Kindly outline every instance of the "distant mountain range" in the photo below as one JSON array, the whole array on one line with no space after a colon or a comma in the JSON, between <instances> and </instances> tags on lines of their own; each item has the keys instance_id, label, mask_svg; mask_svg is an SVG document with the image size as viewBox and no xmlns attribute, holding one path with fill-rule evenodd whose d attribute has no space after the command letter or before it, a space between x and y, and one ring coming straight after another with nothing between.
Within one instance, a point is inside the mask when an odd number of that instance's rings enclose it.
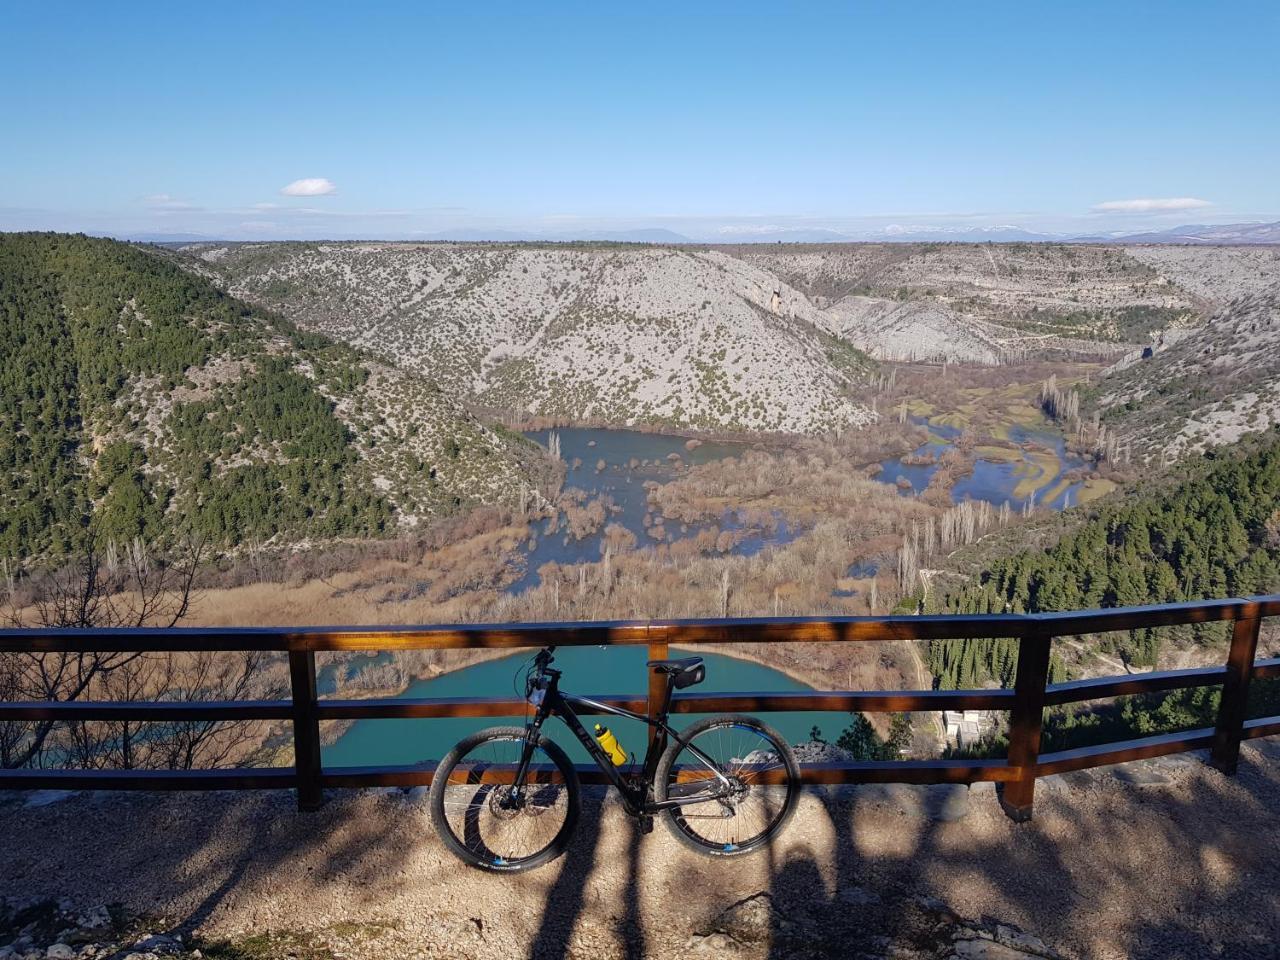
<instances>
[{"instance_id":1,"label":"distant mountain range","mask_svg":"<svg viewBox=\"0 0 1280 960\"><path fill-rule=\"evenodd\" d=\"M1013 243L1022 242L1045 243L1176 244L1222 245L1241 244L1280 244L1280 221L1214 225L1183 225L1166 230L1136 233L1118 232L1094 235L1077 235L1029 231L1013 225L943 228L932 226L907 226L893 225L872 233L844 234L829 230L781 230L720 237L715 242L750 243L841 243L859 242L920 243Z\"/></svg>"},{"instance_id":2,"label":"distant mountain range","mask_svg":"<svg viewBox=\"0 0 1280 960\"><path fill-rule=\"evenodd\" d=\"M1072 238L1075 242L1178 244L1209 245L1254 244L1280 244L1280 221L1217 225L1184 225L1169 230L1113 236L1101 236Z\"/></svg>"},{"instance_id":3,"label":"distant mountain range","mask_svg":"<svg viewBox=\"0 0 1280 960\"><path fill-rule=\"evenodd\" d=\"M650 244L718 244L927 243L1071 243L1216 245L1280 244L1280 221L1209 225L1183 225L1164 230L1131 233L1122 231L1082 235L1030 231L1013 225L995 225L971 227L942 227L927 225L892 225L874 232L846 233L823 228L731 230L698 238L661 228L543 232L482 228L461 228L418 235L364 239L430 242L554 243L599 242ZM132 234L118 239L164 245L205 242L229 242L208 235L176 234Z\"/></svg>"},{"instance_id":4,"label":"distant mountain range","mask_svg":"<svg viewBox=\"0 0 1280 960\"><path fill-rule=\"evenodd\" d=\"M565 231L556 233L486 229L462 229L436 232L415 238L428 242L443 241L466 242L604 242L670 244L770 244L774 243L811 244L884 242L906 243L933 242L1064 242L1074 239L1066 235L1036 233L1011 225L955 228L920 226L892 226L878 232L848 233L822 228L726 230L717 234L695 237L660 228L606 231Z\"/></svg>"},{"instance_id":5,"label":"distant mountain range","mask_svg":"<svg viewBox=\"0 0 1280 960\"><path fill-rule=\"evenodd\" d=\"M908 243L917 242L1060 242L1067 239L1066 235L1036 233L1011 225L1001 225L970 227L952 227L891 225L881 230L857 233L846 233L822 228L737 231L725 231L710 239L714 243L840 243L891 242Z\"/></svg>"},{"instance_id":6,"label":"distant mountain range","mask_svg":"<svg viewBox=\"0 0 1280 960\"><path fill-rule=\"evenodd\" d=\"M643 228L632 230L601 230L549 232L506 230L493 228L460 228L429 233L380 237L339 236L324 238L332 241L367 240L398 242L481 242L504 243L529 242L607 242L661 244L694 243L690 237L662 228ZM232 240L210 235L190 233L135 233L109 236L122 241L150 243L165 246L199 243L249 243L262 242L255 240Z\"/></svg>"},{"instance_id":7,"label":"distant mountain range","mask_svg":"<svg viewBox=\"0 0 1280 960\"><path fill-rule=\"evenodd\" d=\"M645 228L630 230L602 230L546 232L470 228L442 231L413 238L424 241L491 242L608 242L666 244L694 242L688 237L664 228Z\"/></svg>"}]
</instances>

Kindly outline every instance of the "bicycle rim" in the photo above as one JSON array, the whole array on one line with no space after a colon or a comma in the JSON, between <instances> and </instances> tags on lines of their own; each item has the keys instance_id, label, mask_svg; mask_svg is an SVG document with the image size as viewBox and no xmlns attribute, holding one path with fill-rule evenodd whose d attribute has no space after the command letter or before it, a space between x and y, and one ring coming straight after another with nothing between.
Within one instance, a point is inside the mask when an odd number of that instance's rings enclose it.
<instances>
[{"instance_id":1,"label":"bicycle rim","mask_svg":"<svg viewBox=\"0 0 1280 960\"><path fill-rule=\"evenodd\" d=\"M448 784L443 789L442 824L455 842L478 860L495 868L515 870L538 859L555 846L571 817L570 789L564 773L543 746L534 746L526 783L519 797L513 795L513 780L526 742L524 737L514 735L491 738L477 743L459 757L448 773Z\"/></svg>"},{"instance_id":2,"label":"bicycle rim","mask_svg":"<svg viewBox=\"0 0 1280 960\"><path fill-rule=\"evenodd\" d=\"M726 720L697 731L676 755L666 775L666 797L693 800L705 794L706 800L685 804L671 811L671 822L684 836L709 852L725 854L743 853L768 841L786 822L797 786L784 758L785 745L780 746L771 734L762 729L739 722ZM724 778L733 786L730 796L715 796L724 791ZM703 759L691 747L707 757Z\"/></svg>"}]
</instances>

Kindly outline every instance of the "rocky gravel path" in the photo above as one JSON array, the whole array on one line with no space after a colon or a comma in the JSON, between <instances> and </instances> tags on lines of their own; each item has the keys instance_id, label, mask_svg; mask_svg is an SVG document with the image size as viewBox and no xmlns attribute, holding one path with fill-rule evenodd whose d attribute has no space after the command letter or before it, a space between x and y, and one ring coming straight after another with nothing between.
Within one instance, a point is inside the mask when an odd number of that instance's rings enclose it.
<instances>
[{"instance_id":1,"label":"rocky gravel path","mask_svg":"<svg viewBox=\"0 0 1280 960\"><path fill-rule=\"evenodd\" d=\"M1226 779L1192 756L1043 780L1034 822L1018 826L1004 817L990 788L859 787L809 792L782 843L765 854L730 862L705 859L683 849L661 829L641 837L613 801L590 801L575 845L565 859L528 875L497 877L467 869L449 856L431 833L422 791L334 792L318 814L298 814L290 794L0 794L0 959L177 956L223 958L539 957L618 958L713 956L756 958L852 957L860 960L944 958L1264 958L1280 956L1280 742L1247 744L1238 776Z\"/></svg>"}]
</instances>

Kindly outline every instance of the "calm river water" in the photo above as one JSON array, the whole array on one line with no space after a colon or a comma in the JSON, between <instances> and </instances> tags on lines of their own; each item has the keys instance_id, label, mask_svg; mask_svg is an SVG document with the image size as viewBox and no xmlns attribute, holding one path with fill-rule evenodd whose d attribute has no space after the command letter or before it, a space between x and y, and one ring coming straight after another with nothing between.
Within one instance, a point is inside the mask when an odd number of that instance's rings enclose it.
<instances>
[{"instance_id":1,"label":"calm river water","mask_svg":"<svg viewBox=\"0 0 1280 960\"><path fill-rule=\"evenodd\" d=\"M1035 454L1026 450L1008 451L1008 457L983 457L981 447L972 473L956 482L951 490L952 501L958 503L966 499L989 502L998 508L1007 501L1014 510L1021 510L1033 496L1025 487L1035 489L1035 505L1055 510L1062 510L1077 503L1083 482L1066 482L1060 475L1086 466L1085 461L1067 451L1063 434L1049 428L1035 429L1014 425L1008 432L1009 440L1019 447L1028 443L1039 449ZM900 458L892 458L881 462L883 469L877 480L898 485L899 492L908 497L922 493L928 486L938 467L937 462L921 464L904 464ZM952 427L920 421L930 432L930 440L912 453L917 457L931 455L937 458L950 449L960 433ZM1044 483L1034 482L1046 471Z\"/></svg>"},{"instance_id":2,"label":"calm river water","mask_svg":"<svg viewBox=\"0 0 1280 960\"><path fill-rule=\"evenodd\" d=\"M487 726L524 723L523 716L507 718L477 718L366 720L355 723L339 740L322 751L325 766L396 765L441 759L461 737ZM643 693L647 688L646 647L564 647L556 651L556 667L563 670L562 690L586 696ZM513 695L513 686L530 653L522 653L414 683L402 696L409 698ZM805 685L771 668L721 655L702 653L708 670L705 681L685 693L804 690ZM818 725L824 737L833 741L850 720L848 713L771 713L761 716L794 743L808 740L811 726ZM611 717L599 719L619 737L624 747L642 757L646 741L644 724ZM548 732L577 762L590 762L586 752L559 720L551 720ZM674 725L681 728L699 717L691 714L674 716ZM589 728L597 719L583 717ZM689 655L673 650L672 657ZM524 694L522 685L514 696Z\"/></svg>"}]
</instances>

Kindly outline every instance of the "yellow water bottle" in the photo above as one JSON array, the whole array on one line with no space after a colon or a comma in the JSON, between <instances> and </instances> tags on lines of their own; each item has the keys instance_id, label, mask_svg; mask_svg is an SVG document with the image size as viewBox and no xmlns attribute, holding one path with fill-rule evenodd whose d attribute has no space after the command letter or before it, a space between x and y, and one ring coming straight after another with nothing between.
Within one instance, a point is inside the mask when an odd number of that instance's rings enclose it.
<instances>
[{"instance_id":1,"label":"yellow water bottle","mask_svg":"<svg viewBox=\"0 0 1280 960\"><path fill-rule=\"evenodd\" d=\"M615 766L621 766L625 764L627 759L626 753L614 735L607 727L603 727L599 724L595 724L594 730L596 739L606 754Z\"/></svg>"}]
</instances>

